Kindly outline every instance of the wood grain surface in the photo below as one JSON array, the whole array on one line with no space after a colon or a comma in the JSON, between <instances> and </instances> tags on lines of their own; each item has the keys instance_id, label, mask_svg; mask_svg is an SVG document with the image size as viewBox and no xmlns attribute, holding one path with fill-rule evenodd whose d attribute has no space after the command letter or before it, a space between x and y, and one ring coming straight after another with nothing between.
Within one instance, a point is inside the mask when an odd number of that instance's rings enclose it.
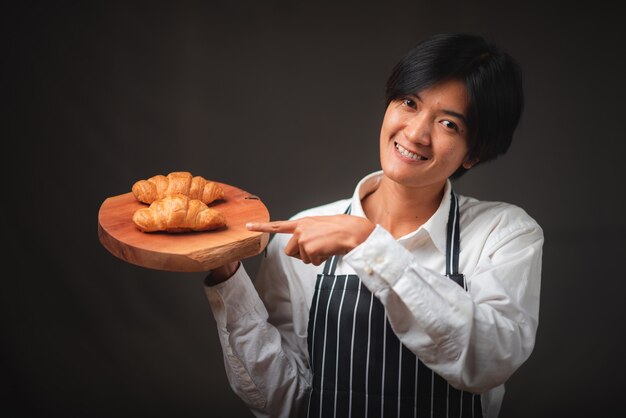
<instances>
[{"instance_id":1,"label":"wood grain surface","mask_svg":"<svg viewBox=\"0 0 626 418\"><path fill-rule=\"evenodd\" d=\"M270 218L268 210L259 198L239 188L223 183L219 183L224 189L226 198L214 202L208 206L222 212L226 219L226 227L211 231L178 233L156 232L145 233L138 229L132 220L132 216L137 209L149 206L136 200L132 192L110 197L103 201L98 214L98 236L102 245L115 256L129 263L152 269L185 272L197 272L206 271L231 261L240 260L256 255L263 251L269 240L269 234L249 231L245 227L246 222L267 222Z\"/></svg>"}]
</instances>

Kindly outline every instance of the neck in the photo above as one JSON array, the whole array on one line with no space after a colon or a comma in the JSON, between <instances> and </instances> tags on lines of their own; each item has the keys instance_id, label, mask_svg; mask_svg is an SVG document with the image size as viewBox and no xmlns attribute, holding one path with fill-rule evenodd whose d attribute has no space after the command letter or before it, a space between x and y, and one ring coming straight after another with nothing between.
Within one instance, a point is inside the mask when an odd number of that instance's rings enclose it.
<instances>
[{"instance_id":1,"label":"neck","mask_svg":"<svg viewBox=\"0 0 626 418\"><path fill-rule=\"evenodd\" d=\"M437 210L441 202L445 188L445 183L431 187L422 187L418 188L406 187L387 178L383 177L377 190L363 198L362 203L363 209L368 219L376 224L380 225L391 233L396 239L415 230L425 223Z\"/></svg>"}]
</instances>

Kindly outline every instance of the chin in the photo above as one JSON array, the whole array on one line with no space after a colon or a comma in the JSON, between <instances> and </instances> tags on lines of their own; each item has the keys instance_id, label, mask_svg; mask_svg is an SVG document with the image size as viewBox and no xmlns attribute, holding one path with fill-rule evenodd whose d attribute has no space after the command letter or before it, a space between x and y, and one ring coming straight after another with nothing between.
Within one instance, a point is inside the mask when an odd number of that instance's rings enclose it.
<instances>
[{"instance_id":1,"label":"chin","mask_svg":"<svg viewBox=\"0 0 626 418\"><path fill-rule=\"evenodd\" d=\"M432 176L422 172L417 172L414 170L408 170L402 167L395 167L392 165L387 167L383 166L382 170L386 179L398 185L409 188L420 188L445 187L446 178L433 178Z\"/></svg>"},{"instance_id":2,"label":"chin","mask_svg":"<svg viewBox=\"0 0 626 418\"><path fill-rule=\"evenodd\" d=\"M394 166L395 165L387 166L383 165L382 169L385 177L390 180L396 183L408 186L413 186L417 185L421 183L419 174L413 173L406 169L406 168Z\"/></svg>"}]
</instances>

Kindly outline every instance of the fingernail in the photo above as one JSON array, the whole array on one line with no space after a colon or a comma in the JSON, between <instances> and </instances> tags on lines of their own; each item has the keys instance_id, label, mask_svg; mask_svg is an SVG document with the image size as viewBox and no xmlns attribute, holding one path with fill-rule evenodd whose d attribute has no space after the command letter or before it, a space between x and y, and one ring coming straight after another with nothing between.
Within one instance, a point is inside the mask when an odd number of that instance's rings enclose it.
<instances>
[{"instance_id":1,"label":"fingernail","mask_svg":"<svg viewBox=\"0 0 626 418\"><path fill-rule=\"evenodd\" d=\"M249 222L245 224L245 225L247 229L251 229L253 227L253 223Z\"/></svg>"}]
</instances>

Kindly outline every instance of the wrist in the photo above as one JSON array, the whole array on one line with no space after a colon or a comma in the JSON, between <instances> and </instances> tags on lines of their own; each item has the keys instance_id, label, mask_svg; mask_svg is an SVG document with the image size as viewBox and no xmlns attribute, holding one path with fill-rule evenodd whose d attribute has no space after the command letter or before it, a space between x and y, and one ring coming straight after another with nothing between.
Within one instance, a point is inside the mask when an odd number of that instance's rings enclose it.
<instances>
[{"instance_id":1,"label":"wrist","mask_svg":"<svg viewBox=\"0 0 626 418\"><path fill-rule=\"evenodd\" d=\"M204 280L205 286L213 286L221 283L227 280L233 276L237 271L240 265L240 261L236 261L216 268L211 270Z\"/></svg>"}]
</instances>

